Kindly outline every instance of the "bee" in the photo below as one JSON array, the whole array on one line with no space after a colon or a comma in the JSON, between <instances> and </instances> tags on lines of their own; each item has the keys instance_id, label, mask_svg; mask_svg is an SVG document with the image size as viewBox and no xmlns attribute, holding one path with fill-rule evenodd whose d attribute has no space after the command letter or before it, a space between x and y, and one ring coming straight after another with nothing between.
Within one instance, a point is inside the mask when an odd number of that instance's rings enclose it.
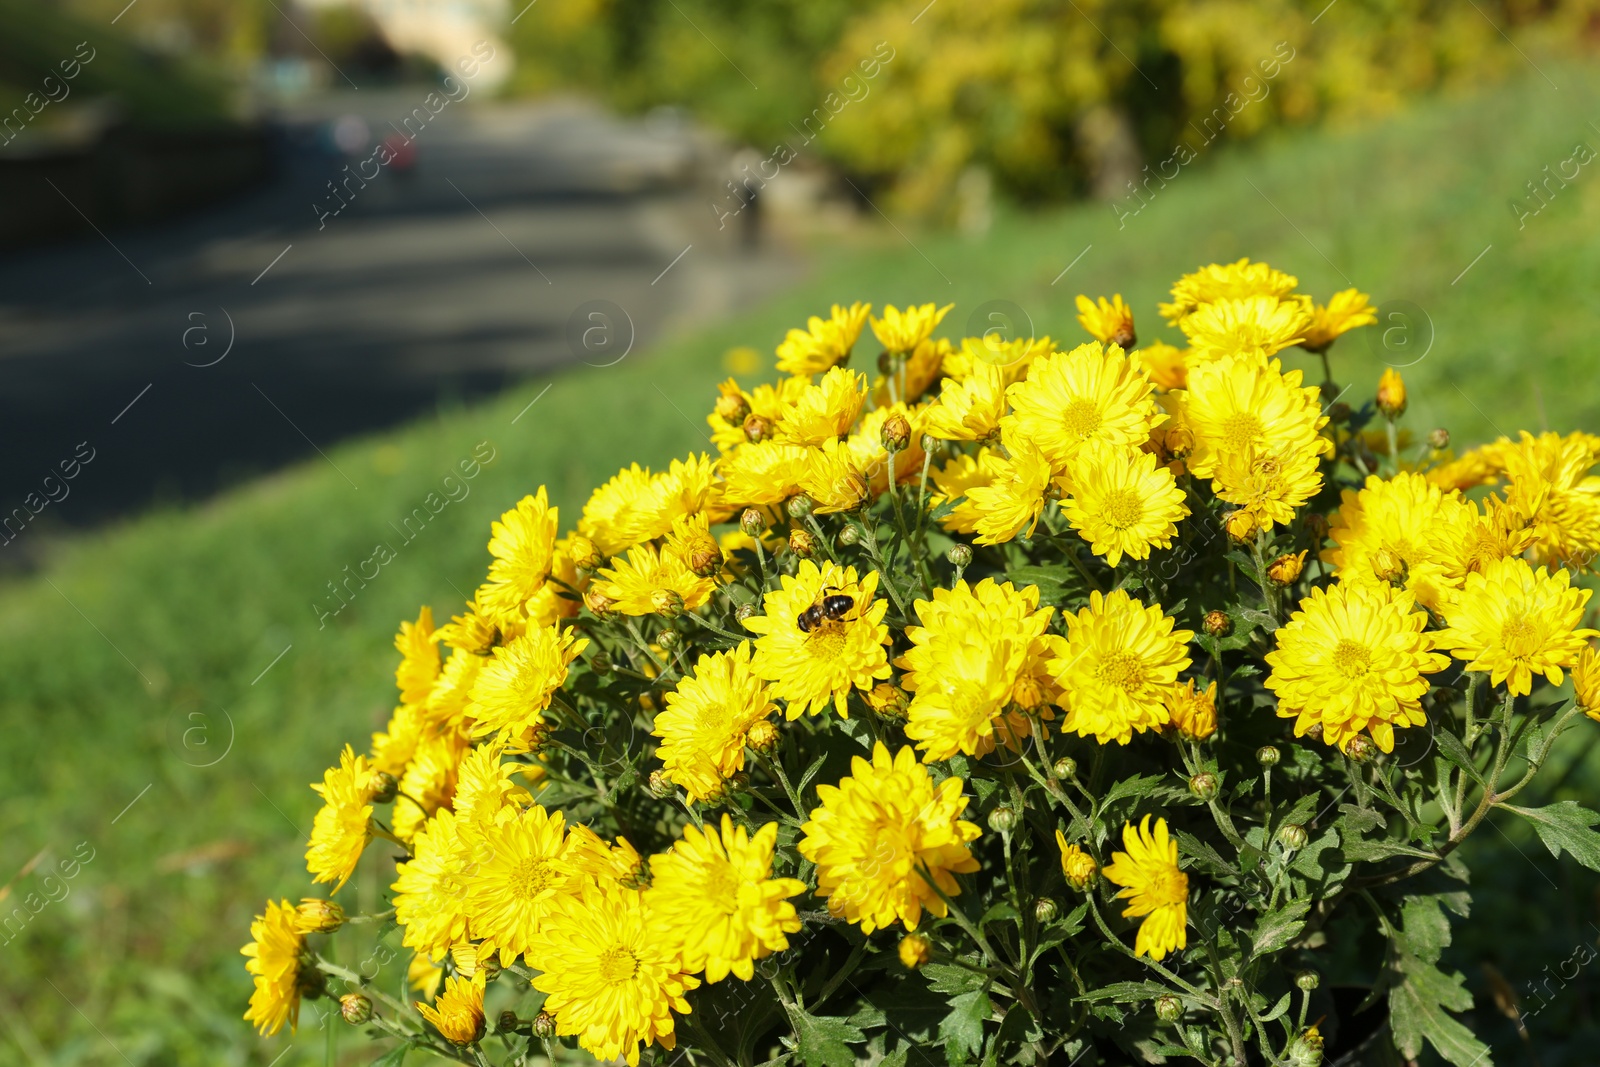
<instances>
[{"instance_id":1,"label":"bee","mask_svg":"<svg viewBox=\"0 0 1600 1067\"><path fill-rule=\"evenodd\" d=\"M841 620L847 614L855 608L855 599L844 594L835 587L824 587L816 602L798 615L796 621L797 625L802 632L810 633L826 620L833 621Z\"/></svg>"}]
</instances>

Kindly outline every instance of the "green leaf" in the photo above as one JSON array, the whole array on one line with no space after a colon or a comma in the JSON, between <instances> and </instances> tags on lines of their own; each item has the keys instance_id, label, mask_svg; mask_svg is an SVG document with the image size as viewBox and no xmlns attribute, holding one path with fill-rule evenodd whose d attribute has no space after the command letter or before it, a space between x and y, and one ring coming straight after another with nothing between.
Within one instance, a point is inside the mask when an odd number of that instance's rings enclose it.
<instances>
[{"instance_id":1,"label":"green leaf","mask_svg":"<svg viewBox=\"0 0 1600 1067\"><path fill-rule=\"evenodd\" d=\"M1465 989L1460 974L1447 975L1414 956L1402 956L1398 962L1402 978L1391 987L1389 994L1390 1020L1396 1047L1409 1059L1420 1057L1425 1039L1446 1060L1457 1067L1492 1067L1488 1047L1478 1040L1469 1029L1450 1015L1448 1011L1464 1011L1472 1007L1472 995Z\"/></svg>"},{"instance_id":2,"label":"green leaf","mask_svg":"<svg viewBox=\"0 0 1600 1067\"><path fill-rule=\"evenodd\" d=\"M1401 950L1430 964L1436 963L1451 940L1449 921L1440 908L1440 901L1435 896L1410 896L1402 903L1402 917Z\"/></svg>"},{"instance_id":3,"label":"green leaf","mask_svg":"<svg viewBox=\"0 0 1600 1067\"><path fill-rule=\"evenodd\" d=\"M1113 804L1128 798L1142 798L1149 795L1161 785L1164 779L1164 775L1140 775L1136 774L1113 785L1105 794L1100 803L1098 810L1103 813L1110 809Z\"/></svg>"},{"instance_id":4,"label":"green leaf","mask_svg":"<svg viewBox=\"0 0 1600 1067\"><path fill-rule=\"evenodd\" d=\"M1172 992L1166 987L1156 982L1144 981L1126 981L1105 984L1087 991L1081 996L1073 999L1083 1002L1093 1002L1105 1000L1112 1000L1123 1003L1140 1003Z\"/></svg>"},{"instance_id":5,"label":"green leaf","mask_svg":"<svg viewBox=\"0 0 1600 1067\"><path fill-rule=\"evenodd\" d=\"M802 1062L809 1067L854 1067L856 1057L849 1047L850 1042L865 1041L865 1033L842 1018L812 1016L801 1009L791 1007L790 1013L795 1032L795 1043Z\"/></svg>"},{"instance_id":6,"label":"green leaf","mask_svg":"<svg viewBox=\"0 0 1600 1067\"><path fill-rule=\"evenodd\" d=\"M1073 596L1082 594L1084 584L1081 576L1074 567L1067 565L1050 566L1022 566L1009 570L1006 575L1007 580L1018 587L1033 585L1038 587L1041 604L1056 604Z\"/></svg>"},{"instance_id":7,"label":"green leaf","mask_svg":"<svg viewBox=\"0 0 1600 1067\"><path fill-rule=\"evenodd\" d=\"M1482 774L1474 765L1471 755L1461 740L1448 730L1435 730L1434 740L1441 756L1481 785L1484 781Z\"/></svg>"},{"instance_id":8,"label":"green leaf","mask_svg":"<svg viewBox=\"0 0 1600 1067\"><path fill-rule=\"evenodd\" d=\"M1304 926L1310 906L1309 900L1296 900L1259 918L1251 935L1251 942L1253 946L1252 958L1257 958L1279 950L1288 945Z\"/></svg>"},{"instance_id":9,"label":"green leaf","mask_svg":"<svg viewBox=\"0 0 1600 1067\"><path fill-rule=\"evenodd\" d=\"M930 963L922 968L921 973L935 992L949 994L963 994L981 988L988 980L985 976L962 967L949 964L940 964Z\"/></svg>"},{"instance_id":10,"label":"green leaf","mask_svg":"<svg viewBox=\"0 0 1600 1067\"><path fill-rule=\"evenodd\" d=\"M1583 865L1593 870L1600 870L1600 834L1590 828L1600 820L1600 816L1573 801L1563 801L1543 808L1525 808L1508 804L1502 806L1532 822L1540 838L1553 855L1559 859L1564 849Z\"/></svg>"},{"instance_id":11,"label":"green leaf","mask_svg":"<svg viewBox=\"0 0 1600 1067\"><path fill-rule=\"evenodd\" d=\"M964 1063L970 1055L981 1052L983 1045L983 1023L990 1015L992 1007L988 994L981 989L951 998L951 1009L939 1026L939 1038L945 1045L947 1060L953 1064Z\"/></svg>"},{"instance_id":12,"label":"green leaf","mask_svg":"<svg viewBox=\"0 0 1600 1067\"><path fill-rule=\"evenodd\" d=\"M1241 876L1239 870L1227 861L1209 844L1189 833L1180 830L1175 832L1180 848L1180 856L1188 856L1217 872L1235 877Z\"/></svg>"},{"instance_id":13,"label":"green leaf","mask_svg":"<svg viewBox=\"0 0 1600 1067\"><path fill-rule=\"evenodd\" d=\"M1422 859L1434 859L1435 855L1400 842L1383 839L1369 840L1354 838L1343 843L1343 854L1350 863L1367 862L1374 862L1398 856L1404 856Z\"/></svg>"},{"instance_id":14,"label":"green leaf","mask_svg":"<svg viewBox=\"0 0 1600 1067\"><path fill-rule=\"evenodd\" d=\"M401 1067L406 1054L410 1051L411 1046L407 1044L391 1050L373 1062L372 1067Z\"/></svg>"},{"instance_id":15,"label":"green leaf","mask_svg":"<svg viewBox=\"0 0 1600 1067\"><path fill-rule=\"evenodd\" d=\"M1246 608L1239 611L1239 616L1244 619L1260 626L1268 633L1274 632L1279 626L1269 614L1259 610Z\"/></svg>"},{"instance_id":16,"label":"green leaf","mask_svg":"<svg viewBox=\"0 0 1600 1067\"><path fill-rule=\"evenodd\" d=\"M1271 1022L1284 1014L1288 1009L1290 1005L1292 994L1286 992L1273 1007L1261 1017L1261 1022Z\"/></svg>"}]
</instances>

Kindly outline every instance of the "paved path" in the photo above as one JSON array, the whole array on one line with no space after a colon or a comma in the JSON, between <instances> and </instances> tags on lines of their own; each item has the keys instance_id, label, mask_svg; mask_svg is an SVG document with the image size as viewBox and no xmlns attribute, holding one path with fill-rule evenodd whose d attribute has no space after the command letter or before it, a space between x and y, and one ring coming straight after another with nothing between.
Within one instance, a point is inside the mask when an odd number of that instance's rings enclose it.
<instances>
[{"instance_id":1,"label":"paved path","mask_svg":"<svg viewBox=\"0 0 1600 1067\"><path fill-rule=\"evenodd\" d=\"M673 123L621 122L577 103L514 107L448 106L416 136L417 164L411 173L383 171L320 225L312 202L335 206L326 182L346 177L345 159L311 145L309 121L287 142L278 179L237 202L158 227L118 231L0 257L0 516L8 513L85 440L96 458L63 503L49 506L3 555L27 557L29 538L45 544L54 526L90 524L165 499L194 499L359 433L432 411L441 400L478 396L576 358L565 327L579 305L602 299L625 309L637 333L636 353L664 332L746 305L798 275L796 261L778 251L743 252L717 230L704 185L690 182L703 141ZM368 126L380 137L424 92L359 93ZM357 105L352 93L299 118L335 117Z\"/></svg>"}]
</instances>

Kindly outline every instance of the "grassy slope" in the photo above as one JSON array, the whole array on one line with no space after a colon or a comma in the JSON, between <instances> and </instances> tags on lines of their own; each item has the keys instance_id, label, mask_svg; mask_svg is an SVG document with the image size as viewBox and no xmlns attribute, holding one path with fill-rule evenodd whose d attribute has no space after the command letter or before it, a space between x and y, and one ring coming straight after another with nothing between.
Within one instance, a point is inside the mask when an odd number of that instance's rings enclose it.
<instances>
[{"instance_id":1,"label":"grassy slope","mask_svg":"<svg viewBox=\"0 0 1600 1067\"><path fill-rule=\"evenodd\" d=\"M658 463L704 443L698 428L726 347L747 342L768 351L788 325L835 300L955 300L949 331L958 334L979 302L1007 298L1028 310L1040 332L1078 340L1070 299L1077 291L1121 292L1136 303L1148 336L1157 333L1153 305L1174 276L1202 261L1249 255L1293 271L1320 297L1348 284L1425 307L1439 330L1431 355L1408 372L1416 430L1443 423L1464 440L1545 421L1555 428L1600 427L1587 336L1600 311L1600 247L1590 238L1600 213L1600 178L1586 172L1520 234L1505 201L1587 134L1598 81L1558 70L1559 94L1538 78L1488 98L1438 103L1373 130L1289 139L1191 167L1121 232L1105 206L1082 206L1040 218L1006 218L981 243L933 235L824 258L816 281L739 320L606 369L567 373L513 426L512 421L544 383L330 452L347 479L321 459L246 487L201 508L152 515L81 543L0 597L0 709L9 739L0 748L0 870L15 870L42 848L56 860L87 839L95 858L0 956L0 1063L173 1064L268 1063L286 1041L256 1042L236 1019L248 989L235 951L263 897L307 891L300 853L316 800L305 786L349 739L359 746L392 702L390 633L423 602L448 610L481 574L488 522L520 494L546 482L570 523L589 488L628 460ZM408 546L388 526L411 511L480 440L492 441L499 457ZM380 539L398 547L398 557L324 630L311 606L345 567L368 557ZM1359 336L1335 350L1336 373L1368 395L1382 364ZM374 869L345 889L347 903L372 904L381 888ZM282 1067L321 1056L318 1036L305 1033ZM37 874L18 881L11 904L39 885ZM1453 287L1450 282L1490 243L1495 247ZM1057 286L1050 282L1087 245L1093 246ZM74 488L94 492L92 463Z\"/></svg>"}]
</instances>

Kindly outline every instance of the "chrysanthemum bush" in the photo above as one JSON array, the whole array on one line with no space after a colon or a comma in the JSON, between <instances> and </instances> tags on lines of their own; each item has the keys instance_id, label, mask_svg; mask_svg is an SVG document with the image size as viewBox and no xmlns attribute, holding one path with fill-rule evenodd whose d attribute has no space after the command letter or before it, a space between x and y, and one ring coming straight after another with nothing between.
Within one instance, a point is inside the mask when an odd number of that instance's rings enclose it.
<instances>
[{"instance_id":1,"label":"chrysanthemum bush","mask_svg":"<svg viewBox=\"0 0 1600 1067\"><path fill-rule=\"evenodd\" d=\"M1600 714L1600 679L1580 576L1600 549L1600 436L1521 435L1455 454L1444 431L1402 429L1406 386L1392 370L1368 390L1337 385L1337 338L1374 320L1367 296L1351 289L1316 304L1288 274L1245 260L1183 276L1159 312L1182 345L1140 342L1122 298L1078 301L1090 342L932 336L948 308L835 308L781 344L775 385L723 385L708 419L717 454L622 471L593 494L570 533L540 487L492 525L487 577L463 612L437 628L428 607L399 627L398 707L361 756L348 746L323 779L306 866L328 897L268 902L244 951L256 986L246 1017L267 1034L298 1024L303 997L336 997L343 1019L388 1042L385 1065L415 1049L471 1064L624 1059L843 1067L858 1062L1317 1064L1362 1045L1474 1067L1490 1060L1461 1014L1473 999L1441 957L1472 896L1459 847L1496 809L1527 820L1551 852L1600 869L1600 817L1572 802L1538 801L1538 772L1565 729ZM370 915L346 914L336 896L360 863L386 867L387 901Z\"/></svg>"}]
</instances>

